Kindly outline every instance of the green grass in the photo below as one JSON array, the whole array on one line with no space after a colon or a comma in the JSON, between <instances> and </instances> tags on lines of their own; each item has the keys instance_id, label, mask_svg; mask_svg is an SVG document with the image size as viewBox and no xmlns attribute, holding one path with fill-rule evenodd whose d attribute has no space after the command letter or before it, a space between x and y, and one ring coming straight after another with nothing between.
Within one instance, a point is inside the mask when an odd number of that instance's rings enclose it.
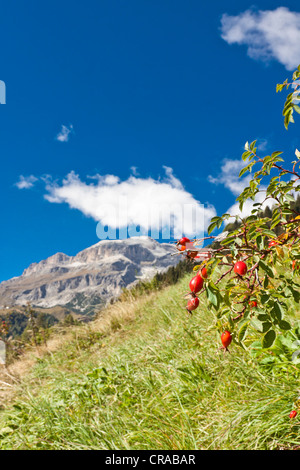
<instances>
[{"instance_id":1,"label":"green grass","mask_svg":"<svg viewBox=\"0 0 300 470\"><path fill-rule=\"evenodd\" d=\"M57 351L38 360L31 372L23 379L13 406L3 411L0 420L1 449L164 449L168 450L221 449L268 449L293 448L300 444L299 419L288 420L293 402L299 393L299 369L292 364L277 374L265 371L248 352L231 344L230 353L225 354L221 351L218 333L211 329L215 314L208 306L205 297L201 298L200 306L191 317L185 310L182 294L187 288L190 274L177 284L142 299L136 299L133 312L130 316L116 314L105 333L100 327L101 320L92 328L87 326L74 329L73 338ZM111 311L119 308L117 303ZM133 307L128 300L128 309ZM121 307L126 310L126 302Z\"/></svg>"}]
</instances>

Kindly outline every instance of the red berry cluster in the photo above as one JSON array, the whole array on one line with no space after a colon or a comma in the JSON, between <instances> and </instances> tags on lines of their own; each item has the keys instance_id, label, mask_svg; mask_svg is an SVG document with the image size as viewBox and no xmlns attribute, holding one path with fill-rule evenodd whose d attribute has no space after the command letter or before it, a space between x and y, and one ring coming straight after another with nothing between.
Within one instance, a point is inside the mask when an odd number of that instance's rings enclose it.
<instances>
[{"instance_id":1,"label":"red berry cluster","mask_svg":"<svg viewBox=\"0 0 300 470\"><path fill-rule=\"evenodd\" d=\"M187 309L190 313L198 307L199 303L199 298L195 295L203 288L204 282L204 278L205 280L208 276L208 272L206 268L207 267L203 267L190 281L189 286L190 290L190 294L192 297L188 302L186 309L187 307Z\"/></svg>"},{"instance_id":2,"label":"red berry cluster","mask_svg":"<svg viewBox=\"0 0 300 470\"><path fill-rule=\"evenodd\" d=\"M204 283L203 279L200 274L198 274L191 279L189 284L191 299L188 301L186 309L190 313L198 307L199 303L199 299L196 295L202 288Z\"/></svg>"},{"instance_id":3,"label":"red berry cluster","mask_svg":"<svg viewBox=\"0 0 300 470\"><path fill-rule=\"evenodd\" d=\"M182 237L177 243L178 244L176 244L179 251L185 251L186 249L186 244L189 243L190 243L190 239L186 237Z\"/></svg>"},{"instance_id":4,"label":"red berry cluster","mask_svg":"<svg viewBox=\"0 0 300 470\"><path fill-rule=\"evenodd\" d=\"M190 239L186 237L182 237L176 244L179 251L186 251L186 258L191 259L191 260L194 259L199 258L198 251L191 251L189 248L188 250L186 245L189 243L191 243L191 240Z\"/></svg>"}]
</instances>

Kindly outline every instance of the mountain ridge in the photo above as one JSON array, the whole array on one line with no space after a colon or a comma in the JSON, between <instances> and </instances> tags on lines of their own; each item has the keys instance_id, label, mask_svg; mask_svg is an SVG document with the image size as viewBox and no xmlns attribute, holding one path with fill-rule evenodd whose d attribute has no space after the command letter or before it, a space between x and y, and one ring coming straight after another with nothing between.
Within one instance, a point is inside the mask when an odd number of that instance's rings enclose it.
<instances>
[{"instance_id":1,"label":"mountain ridge","mask_svg":"<svg viewBox=\"0 0 300 470\"><path fill-rule=\"evenodd\" d=\"M157 272L161 272L178 263L179 257L171 256L175 251L174 245L159 242L149 237L133 237L125 240L102 240L72 256L59 252L39 262L30 264L21 275L0 283L0 308L25 305L29 302L35 307L49 308L56 306L67 306L83 312L92 307L101 306L121 294L123 288L129 287L139 280L149 279L154 276Z\"/></svg>"}]
</instances>

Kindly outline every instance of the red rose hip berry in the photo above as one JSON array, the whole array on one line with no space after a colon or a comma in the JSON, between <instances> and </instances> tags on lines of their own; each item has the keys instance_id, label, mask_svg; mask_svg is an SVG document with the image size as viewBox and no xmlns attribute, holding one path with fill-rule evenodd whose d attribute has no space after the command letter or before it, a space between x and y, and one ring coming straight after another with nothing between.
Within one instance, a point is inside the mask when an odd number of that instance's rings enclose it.
<instances>
[{"instance_id":1,"label":"red rose hip berry","mask_svg":"<svg viewBox=\"0 0 300 470\"><path fill-rule=\"evenodd\" d=\"M195 276L191 279L189 285L191 292L196 293L200 291L201 290L203 286L203 282L204 282L201 276L199 274Z\"/></svg>"},{"instance_id":2,"label":"red rose hip berry","mask_svg":"<svg viewBox=\"0 0 300 470\"><path fill-rule=\"evenodd\" d=\"M208 277L208 273L206 268L204 266L201 271L201 277L205 279Z\"/></svg>"},{"instance_id":3,"label":"red rose hip berry","mask_svg":"<svg viewBox=\"0 0 300 470\"><path fill-rule=\"evenodd\" d=\"M227 349L230 344L232 340L232 336L230 332L228 331L226 331L222 333L221 337L221 341L225 350L227 350Z\"/></svg>"},{"instance_id":4,"label":"red rose hip berry","mask_svg":"<svg viewBox=\"0 0 300 470\"><path fill-rule=\"evenodd\" d=\"M241 276L245 275L247 272L247 267L246 263L242 261L239 261L235 263L234 267L234 271L235 273L240 275Z\"/></svg>"},{"instance_id":5,"label":"red rose hip berry","mask_svg":"<svg viewBox=\"0 0 300 470\"><path fill-rule=\"evenodd\" d=\"M297 411L296 410L292 410L289 416L291 419L295 418L297 415Z\"/></svg>"},{"instance_id":6,"label":"red rose hip berry","mask_svg":"<svg viewBox=\"0 0 300 470\"><path fill-rule=\"evenodd\" d=\"M186 309L190 312L196 309L199 305L199 298L197 297L193 297L195 298L190 299L188 302Z\"/></svg>"},{"instance_id":7,"label":"red rose hip berry","mask_svg":"<svg viewBox=\"0 0 300 470\"><path fill-rule=\"evenodd\" d=\"M188 252L187 255L188 258L193 259L197 257L198 252L196 251L190 251L192 252Z\"/></svg>"},{"instance_id":8,"label":"red rose hip berry","mask_svg":"<svg viewBox=\"0 0 300 470\"><path fill-rule=\"evenodd\" d=\"M190 241L190 239L186 237L184 237L180 239L178 243L180 245L181 245L185 246L187 242L188 244Z\"/></svg>"}]
</instances>

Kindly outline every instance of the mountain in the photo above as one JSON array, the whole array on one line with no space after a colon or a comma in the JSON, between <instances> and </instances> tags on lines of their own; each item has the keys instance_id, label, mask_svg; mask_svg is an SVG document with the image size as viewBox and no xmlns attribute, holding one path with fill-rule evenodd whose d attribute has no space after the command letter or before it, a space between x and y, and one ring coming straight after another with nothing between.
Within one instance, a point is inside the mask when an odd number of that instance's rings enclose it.
<instances>
[{"instance_id":1,"label":"mountain","mask_svg":"<svg viewBox=\"0 0 300 470\"><path fill-rule=\"evenodd\" d=\"M134 237L124 240L103 240L73 256L69 256L63 253L58 253L38 263L34 263L24 270L22 275L0 283L0 308L24 305L30 302L32 306L47 308L58 306L65 306L79 312L88 313L94 309L108 302L111 298L115 298L122 292L122 288L132 286L137 280L152 278L156 272L165 271L168 267L176 265L181 258L170 254L175 253L174 246L166 243L160 243L148 237Z\"/></svg>"}]
</instances>

